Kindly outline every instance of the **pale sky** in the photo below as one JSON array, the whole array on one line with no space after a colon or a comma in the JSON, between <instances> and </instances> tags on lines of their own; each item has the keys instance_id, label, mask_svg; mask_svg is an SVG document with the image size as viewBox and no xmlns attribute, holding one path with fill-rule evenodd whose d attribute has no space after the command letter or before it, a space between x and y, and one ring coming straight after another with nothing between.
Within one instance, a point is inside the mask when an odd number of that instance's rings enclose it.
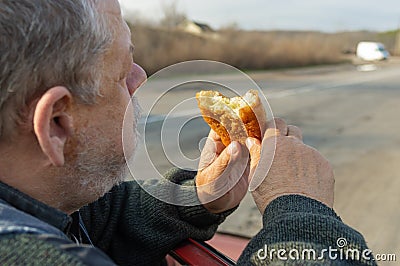
<instances>
[{"instance_id":1,"label":"pale sky","mask_svg":"<svg viewBox=\"0 0 400 266\"><path fill-rule=\"evenodd\" d=\"M286 0L179 0L178 5L179 10L185 12L190 19L208 24L212 27L218 28L234 22L244 29L260 29L269 30L273 29L290 30L317 30L330 32L348 30L376 30L380 31L393 30L400 26L400 0ZM162 15L162 3L168 3L173 0L120 0L122 7L126 14L137 14L151 20L158 20Z\"/></svg>"}]
</instances>

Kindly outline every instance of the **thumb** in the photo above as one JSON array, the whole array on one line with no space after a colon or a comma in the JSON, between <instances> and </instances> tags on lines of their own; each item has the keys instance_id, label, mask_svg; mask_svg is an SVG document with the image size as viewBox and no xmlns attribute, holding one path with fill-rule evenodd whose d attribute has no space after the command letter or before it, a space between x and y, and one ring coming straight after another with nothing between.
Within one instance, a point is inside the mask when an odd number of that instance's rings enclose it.
<instances>
[{"instance_id":1,"label":"thumb","mask_svg":"<svg viewBox=\"0 0 400 266\"><path fill-rule=\"evenodd\" d=\"M239 143L234 141L229 144L215 160L214 162L202 171L204 179L202 180L197 180L198 184L196 185L204 185L212 182L220 177L226 170L231 160L234 160L238 158L240 154L241 150L240 151L241 148Z\"/></svg>"},{"instance_id":2,"label":"thumb","mask_svg":"<svg viewBox=\"0 0 400 266\"><path fill-rule=\"evenodd\" d=\"M235 142L231 142L228 146L220 155L215 161L213 164L214 171L213 169L214 176L220 176L226 169L231 159L234 160L237 158L240 152L240 145L239 143L234 141Z\"/></svg>"},{"instance_id":3,"label":"thumb","mask_svg":"<svg viewBox=\"0 0 400 266\"><path fill-rule=\"evenodd\" d=\"M261 143L258 139L249 137L249 138L246 139L246 145L249 151L250 155L250 171L249 178L252 179L250 178L254 175L255 169L256 169L260 159L261 153Z\"/></svg>"}]
</instances>

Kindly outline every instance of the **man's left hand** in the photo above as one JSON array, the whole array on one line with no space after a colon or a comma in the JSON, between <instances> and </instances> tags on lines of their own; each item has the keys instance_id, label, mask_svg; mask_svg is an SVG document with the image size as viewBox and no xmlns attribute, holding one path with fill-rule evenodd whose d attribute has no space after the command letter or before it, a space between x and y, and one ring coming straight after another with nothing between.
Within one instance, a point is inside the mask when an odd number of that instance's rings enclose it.
<instances>
[{"instance_id":1,"label":"man's left hand","mask_svg":"<svg viewBox=\"0 0 400 266\"><path fill-rule=\"evenodd\" d=\"M248 168L249 157L247 148L236 142L232 142L226 148L222 143L220 137L212 130L211 130L201 155L199 166L199 170L196 178L197 194L204 207L213 213L220 213L238 206L240 202L246 194L248 188L248 184L249 166Z\"/></svg>"}]
</instances>

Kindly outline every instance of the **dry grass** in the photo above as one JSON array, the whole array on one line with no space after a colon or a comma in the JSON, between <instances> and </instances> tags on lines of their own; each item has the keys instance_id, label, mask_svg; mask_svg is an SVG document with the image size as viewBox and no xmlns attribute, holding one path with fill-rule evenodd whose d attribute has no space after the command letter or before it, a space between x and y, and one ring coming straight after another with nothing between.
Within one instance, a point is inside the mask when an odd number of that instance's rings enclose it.
<instances>
[{"instance_id":1,"label":"dry grass","mask_svg":"<svg viewBox=\"0 0 400 266\"><path fill-rule=\"evenodd\" d=\"M136 48L135 61L140 64L151 74L168 65L189 60L202 59L215 60L229 64L243 70L269 69L338 63L344 61L343 51L353 52L357 43L362 40L380 40L380 34L369 32L354 32L330 34L315 32L284 32L280 31L260 32L253 32L230 30L218 32L218 38L212 38L208 36L197 36L176 30L164 30L153 27L139 25L132 28L133 36L133 42Z\"/></svg>"}]
</instances>

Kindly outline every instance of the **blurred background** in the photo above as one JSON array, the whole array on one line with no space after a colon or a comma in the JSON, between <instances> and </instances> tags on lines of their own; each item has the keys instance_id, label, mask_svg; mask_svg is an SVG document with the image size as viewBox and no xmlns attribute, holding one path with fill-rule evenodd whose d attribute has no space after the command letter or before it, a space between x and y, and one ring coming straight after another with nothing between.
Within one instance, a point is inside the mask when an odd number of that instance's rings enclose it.
<instances>
[{"instance_id":1,"label":"blurred background","mask_svg":"<svg viewBox=\"0 0 400 266\"><path fill-rule=\"evenodd\" d=\"M275 116L281 117L302 128L305 143L318 149L333 165L336 177L335 194L335 209L344 222L355 228L363 234L374 253L395 253L400 261L400 125L398 117L400 109L400 2L395 0L368 1L356 0L317 1L313 0L304 1L294 0L287 1L237 0L170 1L152 0L142 1L120 0L125 17L131 28L135 51L134 58L150 75L167 66L188 60L205 59L219 61L237 67L251 77L265 94ZM219 231L250 237L257 233L261 226L261 216L248 195L235 213L221 225ZM165 106L157 106L160 112L154 116L145 138L158 140L149 143L148 151L153 152L154 160L162 170L169 168L169 164L162 165L163 160L158 146L163 117L171 108L166 100ZM209 127L199 121L183 128L180 150L196 156L199 141L207 135ZM172 80L159 78L154 84L150 78L149 83L139 99L143 103L152 103ZM200 88L185 87L170 93L171 99L193 97ZM235 84L240 87L239 78L234 74L214 75L223 84ZM373 58L364 57L361 52L380 54ZM396 262L378 262L385 265L396 265ZM197 107L193 106L189 113L198 113ZM365 44L361 50L360 41Z\"/></svg>"},{"instance_id":2,"label":"blurred background","mask_svg":"<svg viewBox=\"0 0 400 266\"><path fill-rule=\"evenodd\" d=\"M210 0L200 1L189 0L185 1L170 1L152 0L144 1L120 0L126 20L131 24L136 49L135 60L151 74L164 67L179 62L195 59L206 59L224 62L244 70L271 69L315 65L341 63L352 59L350 55L355 54L357 42L365 40L382 42L392 55L400 55L400 37L399 33L400 19L400 4L397 0L369 1L356 0L352 1L317 1L313 0L305 1L292 0L283 2L255 0L248 1L242 0L232 1L224 0L214 1Z\"/></svg>"}]
</instances>

